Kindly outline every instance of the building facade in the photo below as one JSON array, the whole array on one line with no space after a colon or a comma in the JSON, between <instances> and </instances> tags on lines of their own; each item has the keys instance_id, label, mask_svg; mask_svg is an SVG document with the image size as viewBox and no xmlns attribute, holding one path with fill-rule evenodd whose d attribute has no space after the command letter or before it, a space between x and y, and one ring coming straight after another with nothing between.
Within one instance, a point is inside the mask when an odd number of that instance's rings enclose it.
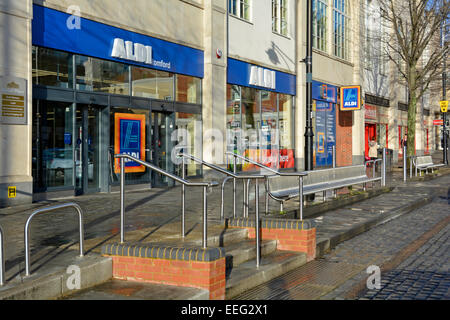
<instances>
[{"instance_id":1,"label":"building facade","mask_svg":"<svg viewBox=\"0 0 450 320\"><path fill-rule=\"evenodd\" d=\"M368 152L368 141L374 137L381 148L387 148L392 150L392 160L394 164L403 159L402 141L408 131L408 89L397 68L393 62L389 60L387 43L392 35L389 25L382 15L383 10L378 0L365 0L360 3L361 13L363 20L360 31L363 35L361 47L365 49L360 62L363 67L363 77L362 81L364 97L364 122L365 130L364 139L366 157ZM439 106L436 98L429 89L417 103L415 150L416 155L430 154L436 147L437 135L432 121L435 117L434 112ZM390 56L395 55L391 51ZM426 55L421 59L426 59Z\"/></svg>"},{"instance_id":2,"label":"building facade","mask_svg":"<svg viewBox=\"0 0 450 320\"><path fill-rule=\"evenodd\" d=\"M1 38L4 44L0 66L3 99L0 135L0 206L7 206L46 198L112 191L118 188L120 168L114 154L126 153L177 174L181 174L177 154L180 150L227 168L231 161L226 152L236 152L280 170L304 170L306 116L312 117L314 133L314 168L332 166L332 149L336 146L338 166L364 163L364 110L344 111L340 109L340 87L361 84L359 36L360 19L358 2L314 0L313 111L311 115L305 115L306 80L304 59L306 52L306 1L260 0L133 0L127 7L117 0L100 1L76 0L30 0L26 1L3 1L0 7ZM129 160L126 164L126 183L136 188L172 186L172 181ZM205 177L211 172L190 161L186 173L188 177ZM238 170L251 171L257 168L240 163Z\"/></svg>"}]
</instances>

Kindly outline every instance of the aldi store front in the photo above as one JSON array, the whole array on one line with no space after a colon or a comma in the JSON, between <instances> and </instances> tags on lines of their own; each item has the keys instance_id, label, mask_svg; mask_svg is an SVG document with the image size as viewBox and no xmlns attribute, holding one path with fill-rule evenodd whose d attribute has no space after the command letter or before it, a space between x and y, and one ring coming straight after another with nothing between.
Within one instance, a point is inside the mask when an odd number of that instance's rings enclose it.
<instances>
[{"instance_id":1,"label":"aldi store front","mask_svg":"<svg viewBox=\"0 0 450 320\"><path fill-rule=\"evenodd\" d=\"M195 136L202 134L202 105L203 51L82 18L79 29L69 29L66 24L69 14L35 5L33 9L32 38L33 49L32 56L33 105L32 118L32 169L34 194L43 194L54 191L81 194L96 192L108 192L118 184L119 171L113 155L124 152L156 165L170 172L177 172L177 168L172 160L174 150L180 145L198 158L202 156L202 145L196 145ZM132 162L126 162L126 184L165 186L172 184L166 178ZM187 167L187 176L201 176L201 168L193 163Z\"/></svg>"}]
</instances>

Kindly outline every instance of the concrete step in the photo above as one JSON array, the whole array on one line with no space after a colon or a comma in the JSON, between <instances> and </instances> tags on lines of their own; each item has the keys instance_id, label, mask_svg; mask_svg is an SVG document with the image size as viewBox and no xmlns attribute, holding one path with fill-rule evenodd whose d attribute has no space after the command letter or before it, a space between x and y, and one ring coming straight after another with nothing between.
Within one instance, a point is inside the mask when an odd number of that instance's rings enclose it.
<instances>
[{"instance_id":1,"label":"concrete step","mask_svg":"<svg viewBox=\"0 0 450 320\"><path fill-rule=\"evenodd\" d=\"M95 253L91 253L82 257L79 256L79 251L62 249L47 248L32 258L31 271L31 276L25 276L24 263L21 263L14 267L7 270L6 277L6 282L4 286L0 287L0 300L40 300L59 299L64 296L106 282L112 278L112 259L108 257L103 257ZM47 252L47 254L42 254L42 252Z\"/></svg>"},{"instance_id":2,"label":"concrete step","mask_svg":"<svg viewBox=\"0 0 450 320\"><path fill-rule=\"evenodd\" d=\"M227 269L230 269L245 262L256 258L256 241L253 239L247 239L245 240L237 241L229 244L225 246ZM277 247L277 243L276 240L261 240L261 256L267 255L275 251Z\"/></svg>"},{"instance_id":3,"label":"concrete step","mask_svg":"<svg viewBox=\"0 0 450 320\"><path fill-rule=\"evenodd\" d=\"M306 254L304 253L277 250L267 255L262 257L259 268L256 268L256 260L252 259L233 267L227 276L226 285L226 299L231 299L244 292L298 267L304 265L307 261Z\"/></svg>"}]
</instances>

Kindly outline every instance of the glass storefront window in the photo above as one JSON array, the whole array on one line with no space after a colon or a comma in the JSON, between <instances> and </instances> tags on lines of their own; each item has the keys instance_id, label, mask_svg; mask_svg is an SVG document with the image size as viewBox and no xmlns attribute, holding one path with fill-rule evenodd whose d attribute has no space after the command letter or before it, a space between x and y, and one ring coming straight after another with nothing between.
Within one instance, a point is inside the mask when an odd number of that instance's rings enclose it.
<instances>
[{"instance_id":1,"label":"glass storefront window","mask_svg":"<svg viewBox=\"0 0 450 320\"><path fill-rule=\"evenodd\" d=\"M261 113L262 119L260 139L261 139L261 162L266 165L274 168L278 168L278 148L279 150L278 141L279 143L277 120L278 120L277 99L277 93L266 91L261 91Z\"/></svg>"},{"instance_id":2,"label":"glass storefront window","mask_svg":"<svg viewBox=\"0 0 450 320\"><path fill-rule=\"evenodd\" d=\"M227 85L227 135L227 151L232 152L238 152L240 146L241 136L241 126L240 91L240 87L235 85ZM240 150L239 153L243 153L243 150Z\"/></svg>"},{"instance_id":3,"label":"glass storefront window","mask_svg":"<svg viewBox=\"0 0 450 320\"><path fill-rule=\"evenodd\" d=\"M48 86L53 86L63 88L73 88L73 70L72 55L68 53L45 48L35 47L33 45L32 52L32 70L33 84Z\"/></svg>"},{"instance_id":4,"label":"glass storefront window","mask_svg":"<svg viewBox=\"0 0 450 320\"><path fill-rule=\"evenodd\" d=\"M259 142L259 136L258 132L261 127L260 110L259 90L247 87L241 87L241 94L242 128L243 138L241 142L243 144L244 152L244 156L259 161L259 151L260 147ZM248 169L246 164L244 166L244 170Z\"/></svg>"},{"instance_id":5,"label":"glass storefront window","mask_svg":"<svg viewBox=\"0 0 450 320\"><path fill-rule=\"evenodd\" d=\"M32 159L32 170L35 192L46 190L49 188L66 187L74 187L73 173L74 175L73 140L73 107L71 103L56 102L41 100L33 100L33 128Z\"/></svg>"},{"instance_id":6,"label":"glass storefront window","mask_svg":"<svg viewBox=\"0 0 450 320\"><path fill-rule=\"evenodd\" d=\"M145 137L138 137L145 141L145 154L143 160L147 162L151 162L150 148L151 144L150 116L150 112L146 110L115 107L111 107L110 116L110 142L109 153L110 151L109 160L109 170L112 184L118 184L120 181L120 172L116 172L114 165L114 158L116 142L123 144L124 140L119 138L119 134L115 127L115 114L118 113L130 116L137 115L145 115ZM151 179L150 170L144 167L142 172L126 172L125 179L126 184L150 183ZM133 136L128 141L133 141ZM118 139L123 141L115 141Z\"/></svg>"},{"instance_id":7,"label":"glass storefront window","mask_svg":"<svg viewBox=\"0 0 450 320\"><path fill-rule=\"evenodd\" d=\"M280 168L294 168L295 164L294 146L293 129L293 111L292 107L293 99L290 95L279 94L279 121L280 155L280 161L279 159Z\"/></svg>"},{"instance_id":8,"label":"glass storefront window","mask_svg":"<svg viewBox=\"0 0 450 320\"><path fill-rule=\"evenodd\" d=\"M180 102L184 102L196 104L201 104L201 98L202 92L201 83L201 79L193 77L178 74L176 77L176 101Z\"/></svg>"},{"instance_id":9,"label":"glass storefront window","mask_svg":"<svg viewBox=\"0 0 450 320\"><path fill-rule=\"evenodd\" d=\"M75 58L76 70L76 89L80 90L118 94L129 95L130 92L129 87L129 66L125 64L77 55Z\"/></svg>"},{"instance_id":10,"label":"glass storefront window","mask_svg":"<svg viewBox=\"0 0 450 320\"><path fill-rule=\"evenodd\" d=\"M157 99L170 101L174 101L174 74L167 72L156 70L144 68L136 67L132 67L132 95L134 96Z\"/></svg>"},{"instance_id":11,"label":"glass storefront window","mask_svg":"<svg viewBox=\"0 0 450 320\"><path fill-rule=\"evenodd\" d=\"M269 91L264 91L252 88L244 87L228 84L227 87L227 151L238 153L277 169L280 168L295 168L293 128L294 128L293 117L293 96ZM241 165L241 161L238 161L237 170L257 170L255 166L248 164ZM228 169L232 170L231 164ZM232 162L229 158L229 164Z\"/></svg>"},{"instance_id":12,"label":"glass storefront window","mask_svg":"<svg viewBox=\"0 0 450 320\"><path fill-rule=\"evenodd\" d=\"M192 155L197 158L202 159L202 129L201 114L193 114L177 112L175 121L176 128L175 134L172 139L176 139L175 143L176 147L176 151L181 151ZM186 160L186 176L196 176L201 175L201 165L192 161ZM181 177L181 172L179 172L179 173Z\"/></svg>"}]
</instances>

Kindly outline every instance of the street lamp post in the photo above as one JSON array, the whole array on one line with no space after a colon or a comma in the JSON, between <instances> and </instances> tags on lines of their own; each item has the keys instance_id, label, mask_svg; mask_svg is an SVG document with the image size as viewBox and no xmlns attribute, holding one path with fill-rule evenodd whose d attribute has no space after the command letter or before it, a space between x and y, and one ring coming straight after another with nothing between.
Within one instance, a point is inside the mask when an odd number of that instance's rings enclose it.
<instances>
[{"instance_id":1,"label":"street lamp post","mask_svg":"<svg viewBox=\"0 0 450 320\"><path fill-rule=\"evenodd\" d=\"M306 39L307 54L304 60L306 64L306 116L305 139L305 170L308 171L313 169L313 138L314 136L312 124L312 23L313 11L312 4L312 0L307 0L307 4Z\"/></svg>"}]
</instances>

